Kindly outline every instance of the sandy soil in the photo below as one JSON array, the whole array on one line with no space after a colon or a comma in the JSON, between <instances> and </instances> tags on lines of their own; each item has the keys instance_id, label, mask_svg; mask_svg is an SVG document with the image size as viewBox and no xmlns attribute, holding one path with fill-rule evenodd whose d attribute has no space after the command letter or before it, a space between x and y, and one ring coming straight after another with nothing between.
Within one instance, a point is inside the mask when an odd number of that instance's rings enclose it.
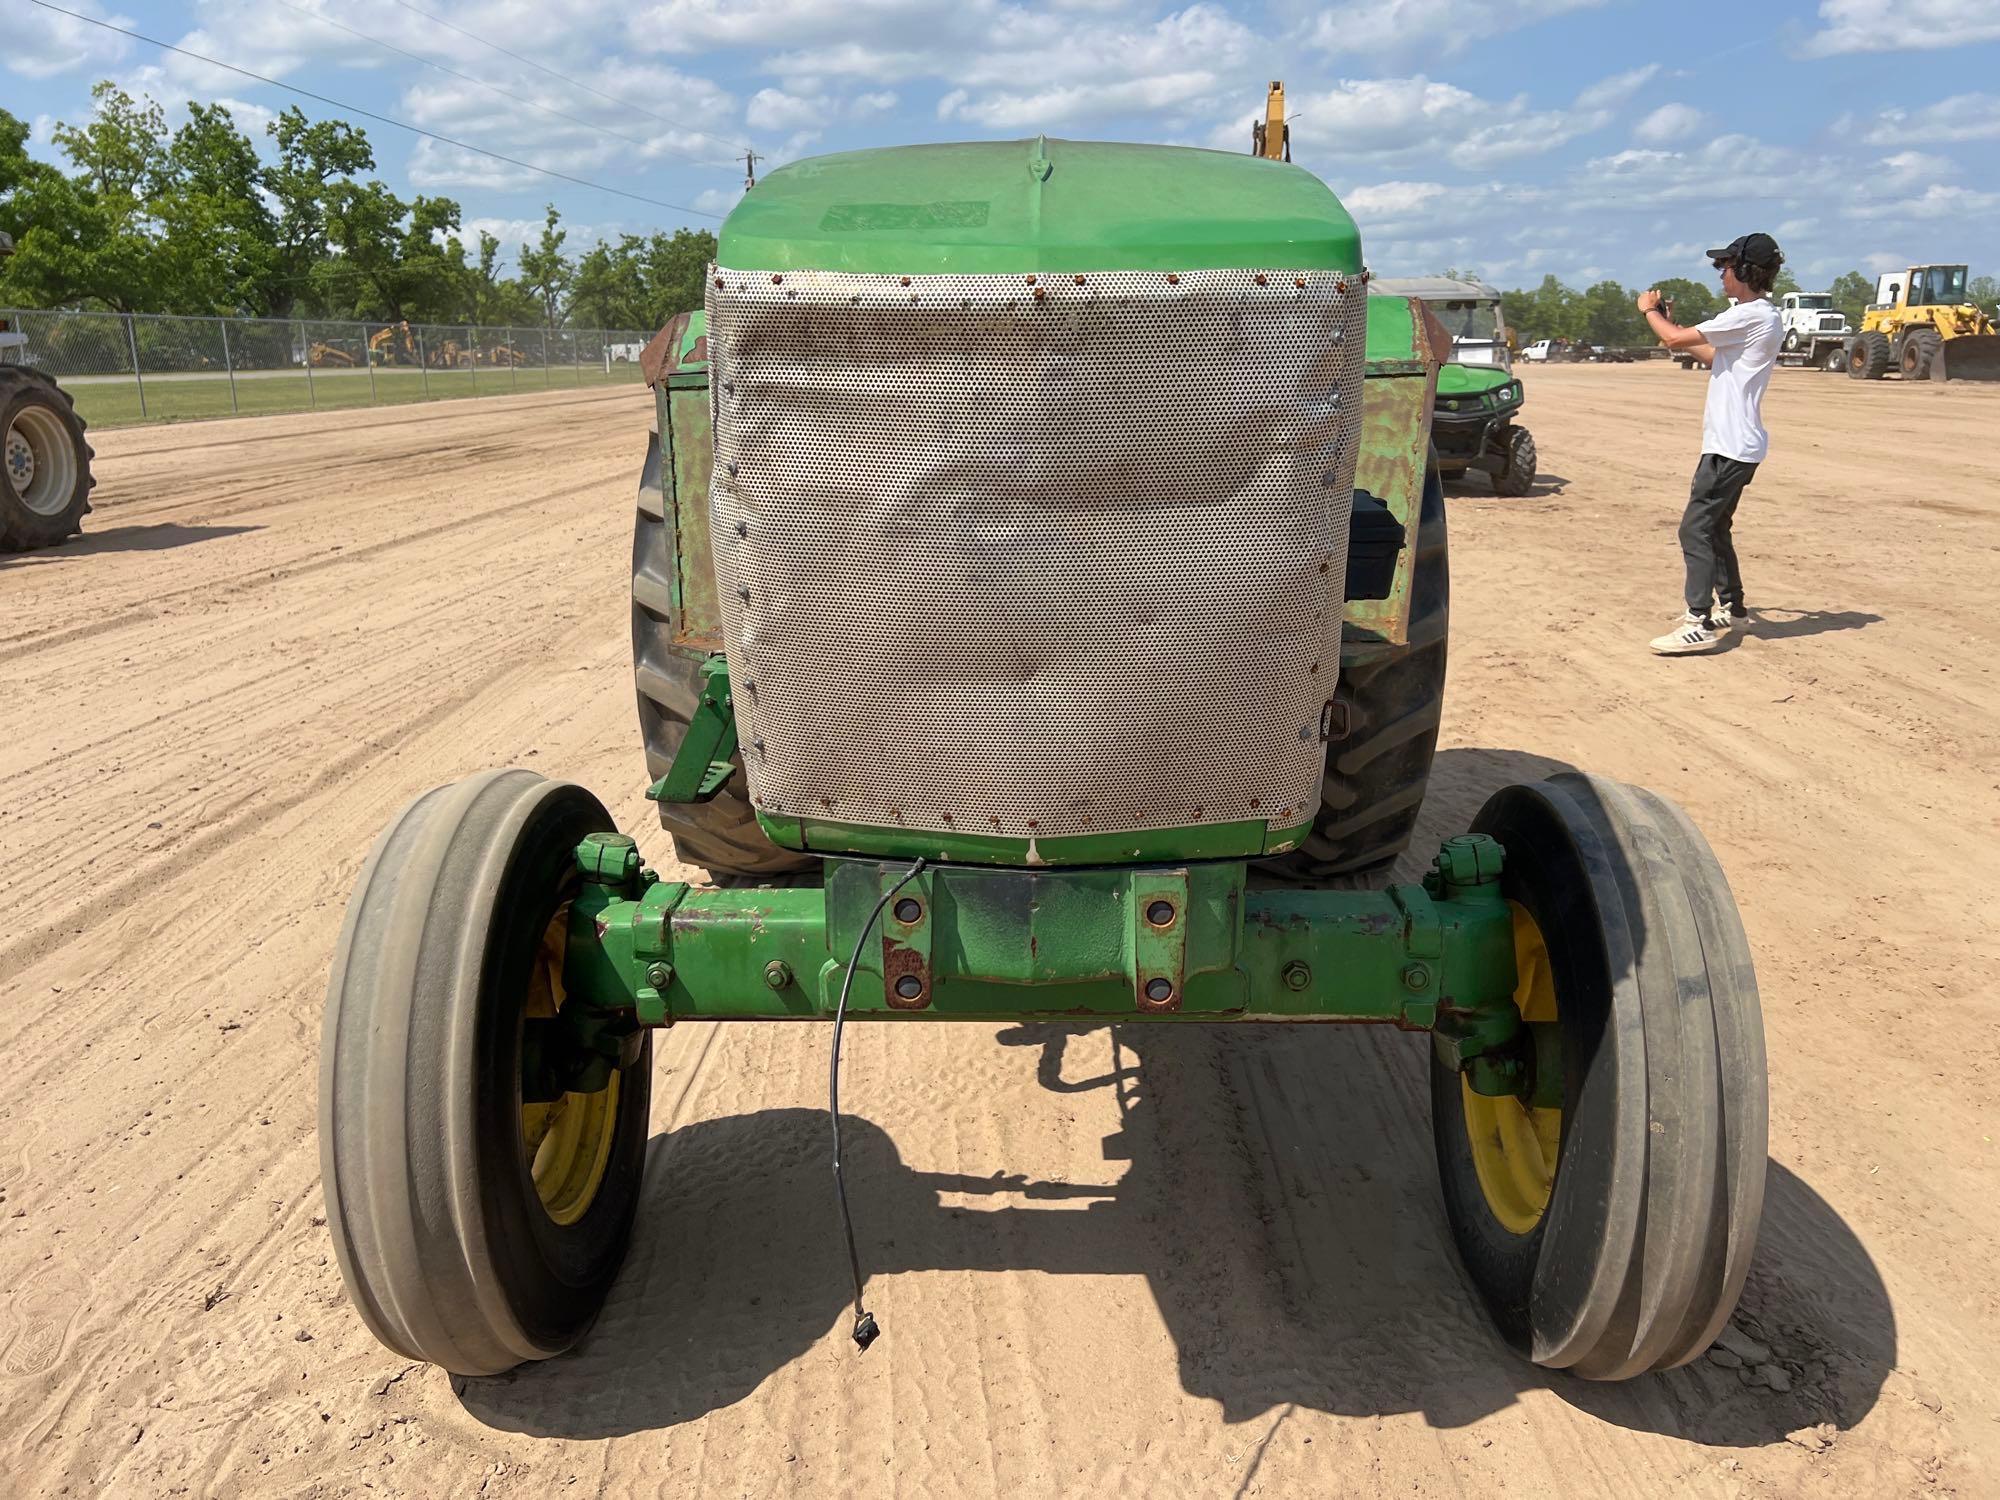
<instances>
[{"instance_id":1,"label":"sandy soil","mask_svg":"<svg viewBox=\"0 0 2000 1500\"><path fill-rule=\"evenodd\" d=\"M855 1201L884 1341L853 1355L824 1163L823 1029L683 1026L662 1038L649 1181L632 1258L596 1332L569 1358L469 1386L386 1355L346 1307L324 1227L315 1142L315 1057L326 966L345 895L377 827L419 788L490 765L522 764L593 785L658 861L671 857L645 806L626 658L626 538L646 411L637 391L124 431L100 441L98 509L81 544L0 564L0 1061L0 1467L7 1494L1136 1494L2000 1494L1995 1058L2000 500L1991 450L2000 390L1897 388L1781 371L1769 404L1777 445L1738 522L1757 623L1719 658L1660 661L1642 647L1679 607L1674 528L1698 436L1698 379L1652 367L1535 371L1528 414L1551 475L1528 500L1455 493L1456 653L1425 841L1461 826L1493 786L1574 765L1648 784L1684 802L1714 841L1739 893L1761 974L1772 1058L1772 1164L1765 1232L1738 1325L1775 1352L1763 1379L1711 1362L1612 1389L1541 1374L1498 1346L1454 1265L1435 1191L1418 1037L1362 1030L862 1028L849 1039Z\"/></svg>"}]
</instances>

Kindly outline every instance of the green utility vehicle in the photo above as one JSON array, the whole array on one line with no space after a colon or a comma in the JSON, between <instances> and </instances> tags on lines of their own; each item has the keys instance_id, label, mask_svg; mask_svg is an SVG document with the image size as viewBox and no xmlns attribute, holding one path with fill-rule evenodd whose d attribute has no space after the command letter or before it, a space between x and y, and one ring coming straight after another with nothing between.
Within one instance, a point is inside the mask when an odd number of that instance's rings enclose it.
<instances>
[{"instance_id":1,"label":"green utility vehicle","mask_svg":"<svg viewBox=\"0 0 2000 1500\"><path fill-rule=\"evenodd\" d=\"M11 319L0 316L0 552L17 552L57 545L79 532L95 482L91 472L92 450L85 438L86 422L75 411L73 399L44 371L29 364L28 336L10 326ZM0 230L0 261L15 251L11 235Z\"/></svg>"},{"instance_id":2,"label":"green utility vehicle","mask_svg":"<svg viewBox=\"0 0 2000 1500\"><path fill-rule=\"evenodd\" d=\"M887 1249L853 1233L839 1155L838 1050L845 1021L1148 1025L1372 1021L1428 1034L1432 1121L1445 1208L1469 1278L1510 1343L1534 1362L1612 1380L1694 1359L1723 1327L1741 1288L1761 1213L1766 1135L1763 1036L1749 951L1722 871L1688 819L1654 794L1577 773L1499 789L1415 882L1325 881L1407 839L1435 737L1445 604L1443 523L1427 422L1443 339L1419 304L1367 294L1359 233L1329 189L1294 165L1196 150L1040 141L867 150L788 165L752 190L724 224L704 308L648 347L659 425L640 486L631 605L641 727L664 823L715 884L661 878L592 792L521 769L490 772L422 794L390 822L361 872L334 960L323 1042L320 1137L329 1229L356 1310L387 1347L474 1376L557 1354L590 1328L619 1268L643 1186L654 1030L690 1020L830 1021L830 1166L854 1276L856 1345L879 1332L863 1305L862 1262Z\"/></svg>"},{"instance_id":3,"label":"green utility vehicle","mask_svg":"<svg viewBox=\"0 0 2000 1500\"><path fill-rule=\"evenodd\" d=\"M1537 473L1537 453L1532 435L1515 420L1524 403L1523 385L1513 371L1498 289L1479 282L1442 277L1376 279L1372 294L1420 299L1441 322L1452 341L1450 361L1439 371L1431 432L1440 474L1448 479L1473 471L1484 472L1499 495L1517 497L1529 494Z\"/></svg>"}]
</instances>

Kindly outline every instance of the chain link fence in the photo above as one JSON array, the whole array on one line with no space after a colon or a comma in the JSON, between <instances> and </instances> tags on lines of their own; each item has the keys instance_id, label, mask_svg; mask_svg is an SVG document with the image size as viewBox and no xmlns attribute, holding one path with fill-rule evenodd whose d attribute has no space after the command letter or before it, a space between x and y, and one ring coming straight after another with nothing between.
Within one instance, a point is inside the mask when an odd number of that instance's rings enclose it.
<instances>
[{"instance_id":1,"label":"chain link fence","mask_svg":"<svg viewBox=\"0 0 2000 1500\"><path fill-rule=\"evenodd\" d=\"M642 382L638 354L651 334L643 330L556 329L288 319L255 319L0 309L0 329L26 338L0 341L0 360L28 364L55 376L93 427L213 416L308 411Z\"/></svg>"}]
</instances>

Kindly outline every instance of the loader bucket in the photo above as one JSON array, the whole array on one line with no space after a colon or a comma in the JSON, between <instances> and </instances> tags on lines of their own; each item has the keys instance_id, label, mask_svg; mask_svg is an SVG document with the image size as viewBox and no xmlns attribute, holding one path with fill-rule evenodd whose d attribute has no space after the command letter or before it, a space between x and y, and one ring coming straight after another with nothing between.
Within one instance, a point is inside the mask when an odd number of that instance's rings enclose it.
<instances>
[{"instance_id":1,"label":"loader bucket","mask_svg":"<svg viewBox=\"0 0 2000 1500\"><path fill-rule=\"evenodd\" d=\"M1931 378L1937 380L2000 381L2000 334L1976 334L1947 339L1940 344L1933 360Z\"/></svg>"}]
</instances>

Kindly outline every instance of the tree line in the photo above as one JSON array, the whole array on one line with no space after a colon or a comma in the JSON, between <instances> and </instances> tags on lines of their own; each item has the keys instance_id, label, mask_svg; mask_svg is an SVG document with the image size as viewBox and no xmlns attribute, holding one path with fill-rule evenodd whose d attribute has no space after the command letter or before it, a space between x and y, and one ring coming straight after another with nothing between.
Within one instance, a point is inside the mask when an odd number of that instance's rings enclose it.
<instances>
[{"instance_id":1,"label":"tree line","mask_svg":"<svg viewBox=\"0 0 2000 1500\"><path fill-rule=\"evenodd\" d=\"M52 136L70 171L27 156L28 125L0 107L0 228L13 236L16 253L0 264L0 305L196 315L649 329L702 302L704 270L716 255L715 236L705 229L622 236L574 254L553 204L536 242L519 246L513 275L500 274L502 242L483 229L468 245L459 202L444 196L400 197L372 175L377 159L364 131L342 121L312 121L293 106L268 124L268 160L222 104L189 103L187 122L169 134L162 106L106 82L93 88L93 116L81 126L58 122Z\"/></svg>"},{"instance_id":2,"label":"tree line","mask_svg":"<svg viewBox=\"0 0 2000 1500\"><path fill-rule=\"evenodd\" d=\"M1536 288L1502 292L1502 315L1521 345L1558 338L1611 347L1647 347L1656 342L1634 304L1639 288L1628 288L1608 279L1579 292L1550 274ZM1688 327L1719 313L1727 304L1718 287L1676 277L1650 283L1672 300L1674 321ZM1839 275L1828 288L1834 307L1845 313L1850 328L1858 329L1875 292L1875 279L1857 270ZM2000 284L1988 275L1970 281L1967 296L1984 307L2000 299ZM1789 270L1781 271L1772 295L1820 288L1802 288ZM1448 271L1444 274L1478 280L1476 273Z\"/></svg>"}]
</instances>

